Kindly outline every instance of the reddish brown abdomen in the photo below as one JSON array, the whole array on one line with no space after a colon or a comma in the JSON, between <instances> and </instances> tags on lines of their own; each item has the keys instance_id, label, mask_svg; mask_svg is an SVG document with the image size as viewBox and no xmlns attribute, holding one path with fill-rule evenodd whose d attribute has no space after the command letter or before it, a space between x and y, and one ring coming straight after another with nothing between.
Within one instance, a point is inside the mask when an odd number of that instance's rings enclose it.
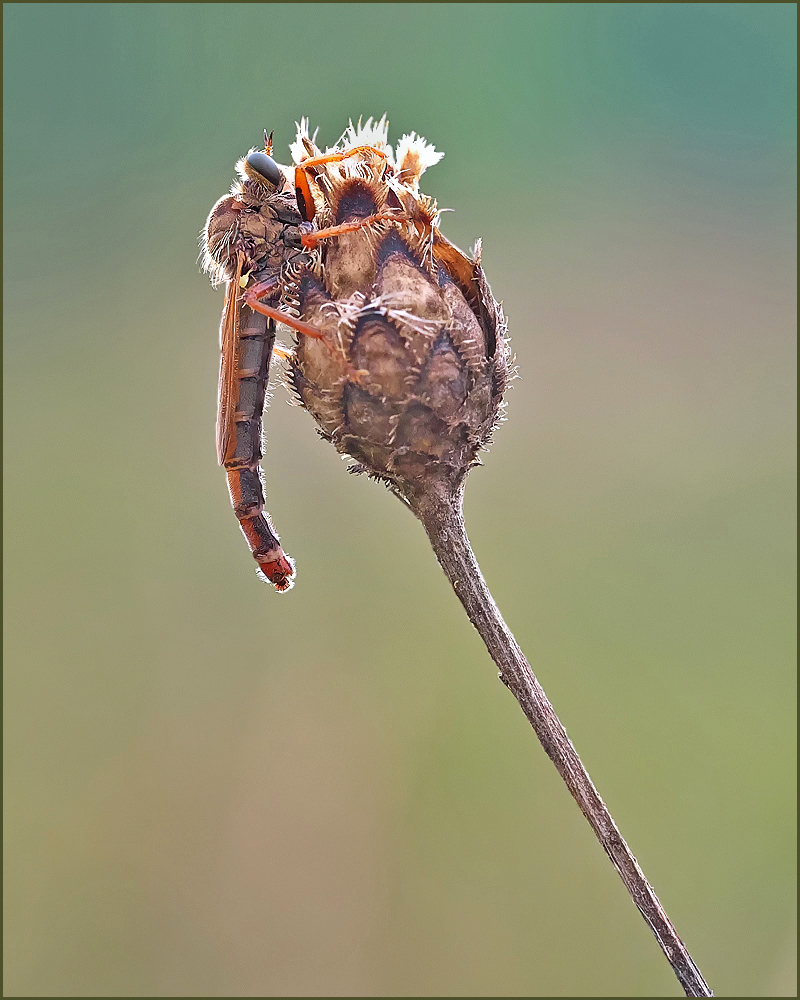
<instances>
[{"instance_id":1,"label":"reddish brown abdomen","mask_svg":"<svg viewBox=\"0 0 800 1000\"><path fill-rule=\"evenodd\" d=\"M248 308L242 307L237 364L237 398L235 402L235 442L225 463L232 506L261 574L280 592L292 587L294 575L294 563L284 552L270 522L264 512L264 493L260 467L262 418L275 332L274 322Z\"/></svg>"}]
</instances>

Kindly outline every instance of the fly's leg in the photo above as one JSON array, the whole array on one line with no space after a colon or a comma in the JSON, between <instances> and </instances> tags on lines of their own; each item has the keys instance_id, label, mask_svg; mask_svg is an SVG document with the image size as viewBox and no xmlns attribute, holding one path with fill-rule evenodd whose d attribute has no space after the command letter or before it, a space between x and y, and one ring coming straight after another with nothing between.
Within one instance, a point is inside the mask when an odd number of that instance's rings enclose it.
<instances>
[{"instance_id":1,"label":"fly's leg","mask_svg":"<svg viewBox=\"0 0 800 1000\"><path fill-rule=\"evenodd\" d=\"M242 311L238 342L238 391L235 416L236 428L235 444L224 464L233 508L245 538L258 565L259 576L269 582L280 592L288 590L294 583L295 563L283 550L264 509L265 501L260 465L262 416L275 333L275 323L245 307ZM260 283L275 289L277 282Z\"/></svg>"},{"instance_id":2,"label":"fly's leg","mask_svg":"<svg viewBox=\"0 0 800 1000\"><path fill-rule=\"evenodd\" d=\"M349 378L356 382L360 382L362 377L367 373L352 367L335 343L323 332L299 319L261 301L261 297L270 293L268 288L261 289L261 285L254 285L244 294L244 302L252 310L269 318L283 323L299 333L321 341L330 353L334 355L339 363L343 365Z\"/></svg>"},{"instance_id":3,"label":"fly's leg","mask_svg":"<svg viewBox=\"0 0 800 1000\"><path fill-rule=\"evenodd\" d=\"M301 215L308 223L314 219L315 209L306 171L311 168L333 162L340 162L352 156L368 152L376 155L386 161L387 157L385 152L372 146L365 145L352 148L343 153L325 154L310 158L297 165L295 169L295 191Z\"/></svg>"},{"instance_id":4,"label":"fly's leg","mask_svg":"<svg viewBox=\"0 0 800 1000\"><path fill-rule=\"evenodd\" d=\"M271 319L279 321L289 326L302 334L322 341L331 352L335 351L335 346L323 332L308 324L272 306L267 305L260 299L271 293L272 287L267 287L262 290L260 285L254 285L244 294L244 302L250 309Z\"/></svg>"},{"instance_id":5,"label":"fly's leg","mask_svg":"<svg viewBox=\"0 0 800 1000\"><path fill-rule=\"evenodd\" d=\"M342 153L334 153L324 154L304 160L296 168L296 170L305 171L306 169L333 162L340 162L353 156L368 152L372 153L385 160L387 159L386 153L378 148L368 145L361 145L363 146L354 147Z\"/></svg>"},{"instance_id":6,"label":"fly's leg","mask_svg":"<svg viewBox=\"0 0 800 1000\"><path fill-rule=\"evenodd\" d=\"M372 215L350 223L346 223L313 232L304 232L301 237L303 248L308 249L315 249L320 241L336 237L359 230L374 223L385 221L410 221L410 216L394 212L385 212Z\"/></svg>"},{"instance_id":7,"label":"fly's leg","mask_svg":"<svg viewBox=\"0 0 800 1000\"><path fill-rule=\"evenodd\" d=\"M245 293L244 298L247 305L252 305L247 299L252 299L259 300L264 297L270 296L274 296L280 285L280 279L276 276L271 276L250 286ZM245 279L241 279L244 285Z\"/></svg>"}]
</instances>

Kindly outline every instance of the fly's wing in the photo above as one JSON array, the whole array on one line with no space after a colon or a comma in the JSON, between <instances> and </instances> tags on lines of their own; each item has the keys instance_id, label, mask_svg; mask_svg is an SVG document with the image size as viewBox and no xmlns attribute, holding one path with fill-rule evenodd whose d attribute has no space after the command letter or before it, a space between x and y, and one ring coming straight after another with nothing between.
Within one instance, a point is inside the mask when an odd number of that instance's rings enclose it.
<instances>
[{"instance_id":1,"label":"fly's wing","mask_svg":"<svg viewBox=\"0 0 800 1000\"><path fill-rule=\"evenodd\" d=\"M220 326L220 345L221 353L218 394L218 406L216 430L216 445L219 465L224 465L232 441L235 441L235 416L237 401L236 383L237 379L237 356L238 352L241 278L244 258L240 251L234 275L226 285L226 296Z\"/></svg>"}]
</instances>

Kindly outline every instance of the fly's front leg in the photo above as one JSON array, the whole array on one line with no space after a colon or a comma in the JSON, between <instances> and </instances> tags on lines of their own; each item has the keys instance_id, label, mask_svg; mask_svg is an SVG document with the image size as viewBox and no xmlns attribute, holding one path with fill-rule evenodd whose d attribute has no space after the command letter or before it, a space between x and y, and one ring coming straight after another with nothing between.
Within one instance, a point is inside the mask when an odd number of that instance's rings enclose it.
<instances>
[{"instance_id":1,"label":"fly's front leg","mask_svg":"<svg viewBox=\"0 0 800 1000\"><path fill-rule=\"evenodd\" d=\"M259 575L282 593L294 584L295 564L284 551L264 509L265 501L260 462L262 456L261 443L262 418L271 357L275 338L275 323L245 307L242 311L238 338L237 379L238 390L235 406L235 444L224 463L233 508L259 569ZM261 282L264 288L277 289L277 281Z\"/></svg>"},{"instance_id":2,"label":"fly's front leg","mask_svg":"<svg viewBox=\"0 0 800 1000\"><path fill-rule=\"evenodd\" d=\"M313 197L310 189L307 171L315 167L334 162L340 162L351 157L366 153L371 154L387 161L386 152L371 146L359 146L350 149L343 153L325 154L307 159L296 166L295 171L295 194L299 210L305 221L312 222L316 213Z\"/></svg>"},{"instance_id":3,"label":"fly's front leg","mask_svg":"<svg viewBox=\"0 0 800 1000\"><path fill-rule=\"evenodd\" d=\"M412 221L406 213L384 212L372 215L356 221L314 231L303 232L301 237L302 245L305 249L315 249L322 240L334 238L349 233L358 231L373 224L384 221Z\"/></svg>"}]
</instances>

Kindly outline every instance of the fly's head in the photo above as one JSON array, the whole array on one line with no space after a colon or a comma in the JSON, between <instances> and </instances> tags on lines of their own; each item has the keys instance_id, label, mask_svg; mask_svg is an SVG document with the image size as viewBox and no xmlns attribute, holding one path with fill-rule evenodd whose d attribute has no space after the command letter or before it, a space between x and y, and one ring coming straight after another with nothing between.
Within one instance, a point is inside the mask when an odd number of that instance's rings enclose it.
<instances>
[{"instance_id":1,"label":"fly's head","mask_svg":"<svg viewBox=\"0 0 800 1000\"><path fill-rule=\"evenodd\" d=\"M303 221L298 211L290 168L280 166L270 155L271 145L269 140L268 150L253 149L236 164L238 176L229 193L218 200L211 211L201 236L201 260L203 268L210 276L214 285L230 280L235 272L239 253L244 255L243 274L258 272L259 276L280 273L283 265L301 252L300 225Z\"/></svg>"}]
</instances>

